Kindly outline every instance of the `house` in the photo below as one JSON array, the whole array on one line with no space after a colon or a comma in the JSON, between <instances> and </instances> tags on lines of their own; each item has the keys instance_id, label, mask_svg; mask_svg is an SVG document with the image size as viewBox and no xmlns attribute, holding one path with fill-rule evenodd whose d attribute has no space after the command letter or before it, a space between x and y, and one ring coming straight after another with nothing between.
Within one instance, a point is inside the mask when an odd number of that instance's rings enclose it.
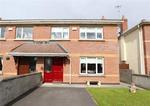
<instances>
[{"instance_id":1,"label":"house","mask_svg":"<svg viewBox=\"0 0 150 106\"><path fill-rule=\"evenodd\" d=\"M1 74L5 77L19 75L37 71L38 72L42 72L44 82L51 82L74 83L85 83L88 81L98 81L102 83L119 83L119 56L118 29L124 30L124 19L62 19L40 19L29 19L27 20L0 20L0 66Z\"/></svg>"},{"instance_id":2,"label":"house","mask_svg":"<svg viewBox=\"0 0 150 106\"><path fill-rule=\"evenodd\" d=\"M149 75L150 73L150 41L150 21L146 20L142 20L141 22L133 27L126 31L119 37L120 47L120 60L122 61L126 61L126 64L129 64L130 69L132 70L134 74L140 74L145 75L145 74Z\"/></svg>"}]
</instances>

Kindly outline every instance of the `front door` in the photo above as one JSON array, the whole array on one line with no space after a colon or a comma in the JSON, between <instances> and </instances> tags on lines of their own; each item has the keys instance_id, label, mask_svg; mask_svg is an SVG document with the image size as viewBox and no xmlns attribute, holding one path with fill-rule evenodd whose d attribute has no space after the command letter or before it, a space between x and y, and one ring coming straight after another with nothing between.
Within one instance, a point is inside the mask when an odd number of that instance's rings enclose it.
<instances>
[{"instance_id":1,"label":"front door","mask_svg":"<svg viewBox=\"0 0 150 106\"><path fill-rule=\"evenodd\" d=\"M49 58L45 58L44 61L44 82L52 82L53 81L53 77L52 64L52 59L48 57Z\"/></svg>"},{"instance_id":2,"label":"front door","mask_svg":"<svg viewBox=\"0 0 150 106\"><path fill-rule=\"evenodd\" d=\"M63 59L61 58L52 58L48 57L44 59L44 82L62 82L63 80Z\"/></svg>"},{"instance_id":3,"label":"front door","mask_svg":"<svg viewBox=\"0 0 150 106\"><path fill-rule=\"evenodd\" d=\"M56 82L62 82L63 80L63 58L53 58L53 63L52 67L53 73L53 81Z\"/></svg>"}]
</instances>

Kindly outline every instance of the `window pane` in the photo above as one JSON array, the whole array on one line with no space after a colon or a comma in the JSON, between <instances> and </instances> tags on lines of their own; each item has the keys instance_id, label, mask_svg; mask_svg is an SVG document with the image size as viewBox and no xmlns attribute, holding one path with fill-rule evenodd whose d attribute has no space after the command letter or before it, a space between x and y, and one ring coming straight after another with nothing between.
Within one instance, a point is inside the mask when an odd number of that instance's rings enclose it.
<instances>
[{"instance_id":1,"label":"window pane","mask_svg":"<svg viewBox=\"0 0 150 106\"><path fill-rule=\"evenodd\" d=\"M22 30L22 28L17 28L16 34L16 38L21 38Z\"/></svg>"},{"instance_id":2,"label":"window pane","mask_svg":"<svg viewBox=\"0 0 150 106\"><path fill-rule=\"evenodd\" d=\"M28 39L32 39L32 28L23 28L23 38Z\"/></svg>"},{"instance_id":3,"label":"window pane","mask_svg":"<svg viewBox=\"0 0 150 106\"><path fill-rule=\"evenodd\" d=\"M5 27L1 27L0 30L0 38L4 38L5 31Z\"/></svg>"},{"instance_id":4,"label":"window pane","mask_svg":"<svg viewBox=\"0 0 150 106\"><path fill-rule=\"evenodd\" d=\"M85 57L81 57L80 59L80 63L86 63L86 58Z\"/></svg>"},{"instance_id":5,"label":"window pane","mask_svg":"<svg viewBox=\"0 0 150 106\"><path fill-rule=\"evenodd\" d=\"M81 32L80 34L80 38L83 39L85 39L85 32Z\"/></svg>"},{"instance_id":6,"label":"window pane","mask_svg":"<svg viewBox=\"0 0 150 106\"><path fill-rule=\"evenodd\" d=\"M87 32L87 39L96 39L95 36L95 32Z\"/></svg>"},{"instance_id":7,"label":"window pane","mask_svg":"<svg viewBox=\"0 0 150 106\"><path fill-rule=\"evenodd\" d=\"M69 37L69 28L65 27L53 27L52 30L52 38L55 39L68 39Z\"/></svg>"},{"instance_id":8,"label":"window pane","mask_svg":"<svg viewBox=\"0 0 150 106\"><path fill-rule=\"evenodd\" d=\"M88 57L87 60L88 63L96 63L96 57Z\"/></svg>"},{"instance_id":9,"label":"window pane","mask_svg":"<svg viewBox=\"0 0 150 106\"><path fill-rule=\"evenodd\" d=\"M54 39L61 39L62 37L62 33L60 32L53 32L52 35Z\"/></svg>"},{"instance_id":10,"label":"window pane","mask_svg":"<svg viewBox=\"0 0 150 106\"><path fill-rule=\"evenodd\" d=\"M44 69L44 71L49 72L53 71L52 70L51 68L52 66L52 62L51 58L45 58Z\"/></svg>"},{"instance_id":11,"label":"window pane","mask_svg":"<svg viewBox=\"0 0 150 106\"><path fill-rule=\"evenodd\" d=\"M96 64L92 63L94 64L89 64L88 62L87 66L88 64L87 68L88 66L87 73L90 74L96 74Z\"/></svg>"},{"instance_id":12,"label":"window pane","mask_svg":"<svg viewBox=\"0 0 150 106\"><path fill-rule=\"evenodd\" d=\"M104 73L102 72L103 70L103 65L101 64L97 64L97 67L98 73Z\"/></svg>"},{"instance_id":13,"label":"window pane","mask_svg":"<svg viewBox=\"0 0 150 106\"><path fill-rule=\"evenodd\" d=\"M64 39L68 39L68 32L63 32L63 37Z\"/></svg>"},{"instance_id":14,"label":"window pane","mask_svg":"<svg viewBox=\"0 0 150 106\"><path fill-rule=\"evenodd\" d=\"M81 63L81 73L86 73L86 64L85 63Z\"/></svg>"},{"instance_id":15,"label":"window pane","mask_svg":"<svg viewBox=\"0 0 150 106\"><path fill-rule=\"evenodd\" d=\"M97 33L97 39L102 39L102 33Z\"/></svg>"},{"instance_id":16,"label":"window pane","mask_svg":"<svg viewBox=\"0 0 150 106\"><path fill-rule=\"evenodd\" d=\"M36 63L37 57L28 57L29 59L29 68L30 72L35 72L36 70Z\"/></svg>"}]
</instances>

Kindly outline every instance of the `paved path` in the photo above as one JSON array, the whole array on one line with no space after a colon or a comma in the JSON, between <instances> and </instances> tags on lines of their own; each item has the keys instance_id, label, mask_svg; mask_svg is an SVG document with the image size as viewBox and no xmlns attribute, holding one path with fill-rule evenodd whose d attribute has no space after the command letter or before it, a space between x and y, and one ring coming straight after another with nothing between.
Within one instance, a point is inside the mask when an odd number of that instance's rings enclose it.
<instances>
[{"instance_id":1,"label":"paved path","mask_svg":"<svg viewBox=\"0 0 150 106\"><path fill-rule=\"evenodd\" d=\"M37 89L33 91L33 92L26 96L16 102L10 105L13 106L96 106L96 105L89 94L88 93L85 89L86 88L69 88L61 87L63 88L59 87L41 87Z\"/></svg>"}]
</instances>

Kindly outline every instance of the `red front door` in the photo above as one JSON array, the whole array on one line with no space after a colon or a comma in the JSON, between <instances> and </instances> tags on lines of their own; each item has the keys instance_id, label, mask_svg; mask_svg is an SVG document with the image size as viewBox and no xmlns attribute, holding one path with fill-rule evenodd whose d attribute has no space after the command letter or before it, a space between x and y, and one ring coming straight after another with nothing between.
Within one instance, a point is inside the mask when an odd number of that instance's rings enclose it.
<instances>
[{"instance_id":1,"label":"red front door","mask_svg":"<svg viewBox=\"0 0 150 106\"><path fill-rule=\"evenodd\" d=\"M53 63L52 67L53 73L53 81L56 82L62 82L63 80L63 59L61 58L53 58Z\"/></svg>"},{"instance_id":2,"label":"red front door","mask_svg":"<svg viewBox=\"0 0 150 106\"><path fill-rule=\"evenodd\" d=\"M63 80L63 59L61 58L53 58L47 57L49 58L45 58L44 63L44 82L62 82Z\"/></svg>"}]
</instances>

